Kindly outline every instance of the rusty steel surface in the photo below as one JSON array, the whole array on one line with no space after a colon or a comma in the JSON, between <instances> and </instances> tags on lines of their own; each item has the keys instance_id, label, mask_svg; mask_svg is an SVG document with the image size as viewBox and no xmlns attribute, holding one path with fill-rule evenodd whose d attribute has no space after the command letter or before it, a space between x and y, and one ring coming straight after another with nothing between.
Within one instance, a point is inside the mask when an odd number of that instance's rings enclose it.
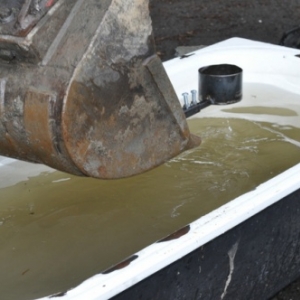
<instances>
[{"instance_id":1,"label":"rusty steel surface","mask_svg":"<svg viewBox=\"0 0 300 300\"><path fill-rule=\"evenodd\" d=\"M155 167L184 151L199 144L201 139L190 135L185 117L173 88L159 58L155 54L148 0L92 0L88 1L48 0L0 0L0 6L8 9L0 17L0 154L34 162L43 163L60 170L74 174L106 179L120 178L134 175Z\"/></svg>"},{"instance_id":2,"label":"rusty steel surface","mask_svg":"<svg viewBox=\"0 0 300 300\"><path fill-rule=\"evenodd\" d=\"M55 3L58 0L1 0L0 3L0 32L2 35L25 36L38 22L45 14Z\"/></svg>"}]
</instances>

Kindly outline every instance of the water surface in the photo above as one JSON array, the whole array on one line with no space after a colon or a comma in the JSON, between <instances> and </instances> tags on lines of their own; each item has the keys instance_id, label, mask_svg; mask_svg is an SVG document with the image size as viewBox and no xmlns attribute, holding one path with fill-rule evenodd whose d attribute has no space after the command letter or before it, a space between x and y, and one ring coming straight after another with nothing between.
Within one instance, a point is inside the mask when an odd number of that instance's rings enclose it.
<instances>
[{"instance_id":1,"label":"water surface","mask_svg":"<svg viewBox=\"0 0 300 300\"><path fill-rule=\"evenodd\" d=\"M204 118L190 120L189 124L192 132L201 135L203 141L201 146L185 153L158 168L146 173L132 178L113 181L104 181L88 178L82 178L59 172L45 173L10 187L0 189L0 283L0 294L6 299L30 299L65 290L75 286L87 278L100 272L137 251L244 193L253 190L260 184L300 162L300 129L292 126L230 118Z\"/></svg>"}]
</instances>

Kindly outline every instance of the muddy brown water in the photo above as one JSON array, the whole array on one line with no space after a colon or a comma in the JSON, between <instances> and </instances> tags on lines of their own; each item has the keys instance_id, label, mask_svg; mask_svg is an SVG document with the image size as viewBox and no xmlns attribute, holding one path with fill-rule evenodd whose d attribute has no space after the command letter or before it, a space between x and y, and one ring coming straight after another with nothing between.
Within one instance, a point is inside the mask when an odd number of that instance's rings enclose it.
<instances>
[{"instance_id":1,"label":"muddy brown water","mask_svg":"<svg viewBox=\"0 0 300 300\"><path fill-rule=\"evenodd\" d=\"M87 178L82 178L59 172L44 173L12 186L0 189L0 265L0 293L4 299L32 299L68 289L75 286L87 278L102 271L139 250L242 194L255 188L260 184L300 162L300 129L293 126L231 118L201 118L189 120L189 125L192 132L201 135L203 141L201 147L189 151L156 169L132 178L113 181L103 181ZM223 108L232 114L266 114L293 117L299 115L293 109L258 108L260 107L232 108Z\"/></svg>"}]
</instances>

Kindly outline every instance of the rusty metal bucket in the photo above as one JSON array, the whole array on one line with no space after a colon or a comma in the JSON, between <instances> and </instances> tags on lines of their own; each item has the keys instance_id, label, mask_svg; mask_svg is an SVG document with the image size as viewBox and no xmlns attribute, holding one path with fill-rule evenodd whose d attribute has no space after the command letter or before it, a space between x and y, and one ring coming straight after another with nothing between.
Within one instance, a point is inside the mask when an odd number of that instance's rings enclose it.
<instances>
[{"instance_id":1,"label":"rusty metal bucket","mask_svg":"<svg viewBox=\"0 0 300 300\"><path fill-rule=\"evenodd\" d=\"M43 163L57 169L74 174L106 179L127 177L143 172L159 165L187 149L199 144L201 140L190 135L185 117L173 88L159 58L155 54L155 47L152 36L152 28L148 5L148 0L79 0L75 1L57 0L9 0L1 2L2 8L0 16L0 154L33 162Z\"/></svg>"}]
</instances>

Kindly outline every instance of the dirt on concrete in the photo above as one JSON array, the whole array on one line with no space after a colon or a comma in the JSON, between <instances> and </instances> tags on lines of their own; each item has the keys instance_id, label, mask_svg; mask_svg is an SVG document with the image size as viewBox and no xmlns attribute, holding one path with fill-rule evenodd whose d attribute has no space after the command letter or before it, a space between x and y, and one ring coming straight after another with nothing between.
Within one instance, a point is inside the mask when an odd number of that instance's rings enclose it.
<instances>
[{"instance_id":1,"label":"dirt on concrete","mask_svg":"<svg viewBox=\"0 0 300 300\"><path fill-rule=\"evenodd\" d=\"M294 28L300 26L300 0L291 0L287 1L277 0L255 0L249 1L227 0L150 0L150 7L153 24L154 35L157 47L157 52L163 61L173 58L175 55L175 49L180 46L210 45L229 38L238 37L250 39L275 44L279 43L284 33L289 31ZM300 299L300 277L299 279L273 297L271 300L296 300Z\"/></svg>"},{"instance_id":2,"label":"dirt on concrete","mask_svg":"<svg viewBox=\"0 0 300 300\"><path fill-rule=\"evenodd\" d=\"M294 0L285 1L279 0L256 0L248 1L226 0L221 1L217 0L150 0L150 5L157 51L163 60L167 60L174 57L176 46L209 45L233 37L239 37L276 44L278 44L284 32L300 25L300 0Z\"/></svg>"}]
</instances>

